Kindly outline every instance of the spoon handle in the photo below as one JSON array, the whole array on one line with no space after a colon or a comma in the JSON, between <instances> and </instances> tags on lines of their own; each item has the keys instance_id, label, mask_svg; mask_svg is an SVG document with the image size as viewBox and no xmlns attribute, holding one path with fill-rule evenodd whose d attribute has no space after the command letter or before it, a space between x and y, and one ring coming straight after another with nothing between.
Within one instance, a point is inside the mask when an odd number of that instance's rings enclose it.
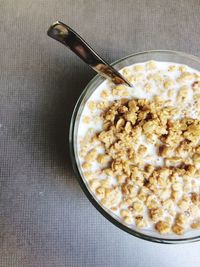
<instances>
[{"instance_id":1,"label":"spoon handle","mask_svg":"<svg viewBox=\"0 0 200 267\"><path fill-rule=\"evenodd\" d=\"M106 78L110 79L116 84L125 84L131 87L132 85L116 70L102 59L76 32L68 26L61 22L58 21L52 24L47 32L48 36L60 42L66 46L71 50L78 56L93 69L101 75Z\"/></svg>"}]
</instances>

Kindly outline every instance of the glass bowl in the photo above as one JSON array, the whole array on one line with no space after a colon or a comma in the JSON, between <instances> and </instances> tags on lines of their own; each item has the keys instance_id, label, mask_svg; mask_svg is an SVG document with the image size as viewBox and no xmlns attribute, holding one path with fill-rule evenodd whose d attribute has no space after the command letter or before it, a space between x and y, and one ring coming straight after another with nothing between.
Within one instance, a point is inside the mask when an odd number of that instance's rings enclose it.
<instances>
[{"instance_id":1,"label":"glass bowl","mask_svg":"<svg viewBox=\"0 0 200 267\"><path fill-rule=\"evenodd\" d=\"M72 162L73 168L77 176L78 181L82 189L88 198L100 213L116 226L130 234L139 238L154 242L161 243L170 244L185 243L192 242L200 240L200 230L190 231L180 237L174 234L166 235L161 235L152 230L142 230L132 226L131 227L122 222L117 216L107 209L100 204L96 197L90 189L87 183L84 178L80 165L78 157L77 144L77 133L81 115L85 104L91 95L95 90L104 80L100 75L96 75L89 83L83 91L77 102L76 106L75 106L71 121L69 137L70 147L70 154ZM199 71L200 71L200 58L184 53L175 51L161 50L154 50L152 51L147 51L134 54L128 56L116 61L112 65L118 70L130 65L151 60L171 62L183 64L187 65Z\"/></svg>"}]
</instances>

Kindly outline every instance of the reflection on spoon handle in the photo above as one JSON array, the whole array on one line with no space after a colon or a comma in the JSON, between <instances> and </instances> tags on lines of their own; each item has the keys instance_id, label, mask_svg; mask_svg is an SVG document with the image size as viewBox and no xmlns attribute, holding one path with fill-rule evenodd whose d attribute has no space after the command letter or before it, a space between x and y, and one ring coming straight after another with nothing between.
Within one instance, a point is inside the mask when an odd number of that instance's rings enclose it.
<instances>
[{"instance_id":1,"label":"reflection on spoon handle","mask_svg":"<svg viewBox=\"0 0 200 267\"><path fill-rule=\"evenodd\" d=\"M77 55L86 63L91 67L97 72L104 77L110 79L116 84L125 84L131 87L132 85L116 70L102 59L84 40L73 30L68 26L61 22L57 21L51 25L47 33L50 37L60 42L66 46L70 49Z\"/></svg>"}]
</instances>

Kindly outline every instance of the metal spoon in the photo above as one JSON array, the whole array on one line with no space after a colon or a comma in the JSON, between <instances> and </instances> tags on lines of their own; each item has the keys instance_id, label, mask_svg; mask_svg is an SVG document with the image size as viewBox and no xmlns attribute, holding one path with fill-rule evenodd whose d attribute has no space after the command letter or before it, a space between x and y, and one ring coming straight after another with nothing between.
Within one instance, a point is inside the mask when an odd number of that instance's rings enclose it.
<instances>
[{"instance_id":1,"label":"metal spoon","mask_svg":"<svg viewBox=\"0 0 200 267\"><path fill-rule=\"evenodd\" d=\"M60 42L69 48L94 70L105 78L107 78L113 81L113 83L118 84L125 84L131 87L133 86L115 69L103 60L77 33L68 26L61 22L57 21L51 25L47 32L48 36Z\"/></svg>"}]
</instances>

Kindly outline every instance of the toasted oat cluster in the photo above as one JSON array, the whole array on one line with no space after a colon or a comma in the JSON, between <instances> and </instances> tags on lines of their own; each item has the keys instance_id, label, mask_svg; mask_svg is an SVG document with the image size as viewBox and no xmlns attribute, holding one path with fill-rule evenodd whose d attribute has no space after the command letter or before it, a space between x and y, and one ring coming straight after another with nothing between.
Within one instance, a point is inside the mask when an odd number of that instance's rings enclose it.
<instances>
[{"instance_id":1,"label":"toasted oat cluster","mask_svg":"<svg viewBox=\"0 0 200 267\"><path fill-rule=\"evenodd\" d=\"M138 88L138 94L148 97L137 98L126 86L109 86L100 92L101 101L89 101L87 105L92 114L82 116L82 122L89 126L91 122L99 125L99 129L89 128L80 141L79 155L81 159L84 176L92 190L98 198L101 204L120 218L130 227L135 226L139 228L153 228L161 234L173 233L180 235L191 229L200 228L200 124L199 116L200 110L200 77L195 73L188 70L186 66L175 64L168 64L166 70L160 70L156 62L151 61L144 64L138 65L123 69L123 74ZM175 76L171 75L175 71Z\"/></svg>"}]
</instances>

